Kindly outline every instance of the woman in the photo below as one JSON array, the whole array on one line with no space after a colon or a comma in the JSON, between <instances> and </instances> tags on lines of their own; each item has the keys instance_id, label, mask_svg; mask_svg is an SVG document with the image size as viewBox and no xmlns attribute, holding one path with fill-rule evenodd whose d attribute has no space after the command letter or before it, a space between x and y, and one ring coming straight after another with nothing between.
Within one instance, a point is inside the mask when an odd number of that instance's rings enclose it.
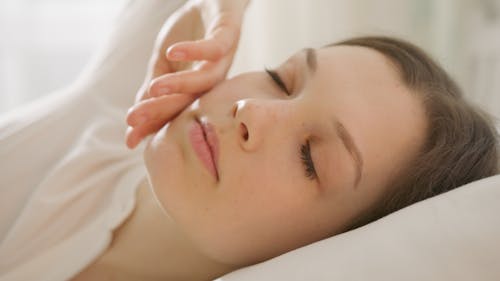
<instances>
[{"instance_id":1,"label":"woman","mask_svg":"<svg viewBox=\"0 0 500 281\"><path fill-rule=\"evenodd\" d=\"M127 141L128 147L134 147L146 134L153 133L143 153L148 175L128 189L137 195L128 217L113 220L114 231L109 242L98 238L95 243L105 243L92 255L88 255L80 273L66 276L75 280L97 280L107 278L143 280L210 280L241 267L265 260L290 250L362 225L412 203L497 172L495 134L489 122L465 102L456 86L441 69L415 47L399 40L376 37L357 38L322 48L301 50L276 69L244 74L216 84L225 73L234 53L236 35L227 49L193 70L170 75L166 73L181 70L157 55L153 56L150 71L134 107L129 111ZM184 39L169 40L177 36L181 26L191 23L198 4L188 3L162 29L156 54L162 54L172 43ZM219 38L211 40L174 45L169 51L169 56L184 48L186 54L176 58L190 61L189 50L209 50ZM114 159L93 164L88 158L88 174L98 174L120 160ZM60 211L73 208L67 202L78 202L79 195L72 194ZM93 126L85 136L104 134L102 127ZM79 233L82 245L90 246L91 235ZM83 162L71 159L62 164L62 169ZM212 90L200 97L199 92L206 86ZM234 12L235 21L240 22L242 13ZM85 154L97 154L92 149L84 149ZM243 11L244 4L230 11ZM123 192L116 187L110 191ZM59 178L66 176L59 170Z\"/></svg>"}]
</instances>

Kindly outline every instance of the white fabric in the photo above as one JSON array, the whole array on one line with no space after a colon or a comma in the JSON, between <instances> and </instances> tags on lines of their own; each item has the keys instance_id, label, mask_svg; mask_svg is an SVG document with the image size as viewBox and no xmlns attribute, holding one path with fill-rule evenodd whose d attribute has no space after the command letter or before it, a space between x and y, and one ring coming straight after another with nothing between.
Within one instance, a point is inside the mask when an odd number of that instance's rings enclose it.
<instances>
[{"instance_id":1,"label":"white fabric","mask_svg":"<svg viewBox=\"0 0 500 281\"><path fill-rule=\"evenodd\" d=\"M124 141L126 109L133 104L135 94L141 83L156 34L164 21L172 11L179 7L182 1L151 0L147 2L134 1L129 4L118 20L118 28L100 55L87 70L86 74L74 85L34 104L1 117L0 122L0 207L0 280L68 280L90 263L110 245L113 230L123 222L134 208L136 188L146 175L140 147L132 152L125 147Z\"/></svg>"}]
</instances>

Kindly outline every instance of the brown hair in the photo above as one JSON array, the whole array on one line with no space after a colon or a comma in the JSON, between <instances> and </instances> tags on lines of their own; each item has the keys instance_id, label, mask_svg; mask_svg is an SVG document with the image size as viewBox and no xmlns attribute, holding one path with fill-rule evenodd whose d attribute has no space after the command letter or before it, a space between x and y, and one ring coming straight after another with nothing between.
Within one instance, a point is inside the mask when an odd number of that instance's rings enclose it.
<instances>
[{"instance_id":1,"label":"brown hair","mask_svg":"<svg viewBox=\"0 0 500 281\"><path fill-rule=\"evenodd\" d=\"M483 111L466 101L461 91L457 85L438 64L419 48L408 42L402 40L386 37L358 37L333 44L365 47L373 49L381 53L391 61L397 68L405 85L420 97L427 115L427 136L419 153L413 161L406 167L402 168L389 185L389 192L374 206L364 212L349 226L348 230L364 225L407 206L430 197L446 192L460 186L479 179L498 174L498 136L490 117Z\"/></svg>"}]
</instances>

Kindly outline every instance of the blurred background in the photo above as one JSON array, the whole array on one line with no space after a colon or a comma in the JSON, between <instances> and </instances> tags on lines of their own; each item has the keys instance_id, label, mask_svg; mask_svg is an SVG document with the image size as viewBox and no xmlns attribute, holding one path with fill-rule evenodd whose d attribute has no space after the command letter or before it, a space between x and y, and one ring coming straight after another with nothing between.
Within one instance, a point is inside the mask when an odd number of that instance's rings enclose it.
<instances>
[{"instance_id":1,"label":"blurred background","mask_svg":"<svg viewBox=\"0 0 500 281\"><path fill-rule=\"evenodd\" d=\"M252 0L245 19L239 52L229 76L248 70L262 70L264 66L275 66L299 49L309 46L317 47L352 36L377 34L397 36L408 40L422 47L437 59L459 83L471 99L500 118L500 0L262 0ZM9 110L50 93L71 83L103 43L113 24L127 0L109 0L105 1L91 0L0 0L0 113Z\"/></svg>"}]
</instances>

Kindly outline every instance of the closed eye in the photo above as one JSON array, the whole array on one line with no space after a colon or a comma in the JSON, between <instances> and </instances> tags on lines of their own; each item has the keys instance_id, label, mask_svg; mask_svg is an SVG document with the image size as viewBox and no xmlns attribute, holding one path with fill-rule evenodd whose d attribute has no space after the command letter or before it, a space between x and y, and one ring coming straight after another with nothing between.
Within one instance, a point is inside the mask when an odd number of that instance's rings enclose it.
<instances>
[{"instance_id":1,"label":"closed eye","mask_svg":"<svg viewBox=\"0 0 500 281\"><path fill-rule=\"evenodd\" d=\"M287 94L287 96L290 96L291 94L288 90L286 86L281 78L276 71L265 68L266 73L270 76L279 88Z\"/></svg>"}]
</instances>

